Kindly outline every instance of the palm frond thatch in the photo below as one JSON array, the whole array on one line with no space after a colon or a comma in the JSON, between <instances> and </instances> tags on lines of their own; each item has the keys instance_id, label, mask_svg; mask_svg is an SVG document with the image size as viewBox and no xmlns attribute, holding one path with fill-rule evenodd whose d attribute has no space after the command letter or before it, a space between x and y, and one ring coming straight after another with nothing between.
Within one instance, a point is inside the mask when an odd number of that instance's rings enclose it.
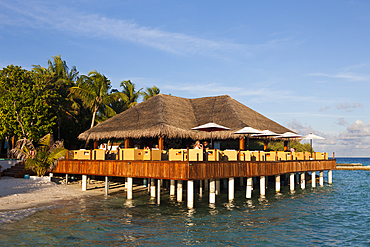
<instances>
[{"instance_id":1,"label":"palm frond thatch","mask_svg":"<svg viewBox=\"0 0 370 247\"><path fill-rule=\"evenodd\" d=\"M101 123L89 130L79 135L79 139L86 140L118 139L131 138L153 138L161 136L169 138L179 138L206 139L210 138L210 133L192 130L191 128L207 123L212 122L225 126L231 129L230 131L221 131L212 133L214 139L235 139L241 137L232 133L247 126L262 130L267 129L280 134L284 133L288 131L292 131L240 103L227 95L212 97L206 97L193 99L189 99L161 94L159 94Z\"/></svg>"}]
</instances>

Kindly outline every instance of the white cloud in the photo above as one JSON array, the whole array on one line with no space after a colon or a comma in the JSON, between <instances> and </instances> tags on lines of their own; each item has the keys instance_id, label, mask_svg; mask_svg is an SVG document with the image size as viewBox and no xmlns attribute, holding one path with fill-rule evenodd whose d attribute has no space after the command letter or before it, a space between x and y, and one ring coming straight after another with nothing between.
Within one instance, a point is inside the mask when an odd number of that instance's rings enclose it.
<instances>
[{"instance_id":1,"label":"white cloud","mask_svg":"<svg viewBox=\"0 0 370 247\"><path fill-rule=\"evenodd\" d=\"M366 81L370 79L370 76L368 75L362 75L354 73L347 72L345 73L332 74L320 73L313 73L308 75L312 76L325 77L334 78L345 79L351 81Z\"/></svg>"},{"instance_id":2,"label":"white cloud","mask_svg":"<svg viewBox=\"0 0 370 247\"><path fill-rule=\"evenodd\" d=\"M97 14L83 13L71 8L61 7L54 2L44 3L29 1L14 1L10 3L0 2L4 13L6 8L8 14L0 15L0 24L7 25L30 26L34 28L43 29L47 28L70 32L79 35L126 41L151 47L160 50L175 54L188 55L198 54L216 56L227 56L229 52L244 56L250 56L252 51L269 49L273 49L295 43L293 39L286 38L271 40L261 44L254 45L238 44L230 40L221 39L219 40L213 40L205 38L201 38L177 32L168 32L155 27L145 27L133 20L108 18Z\"/></svg>"},{"instance_id":3,"label":"white cloud","mask_svg":"<svg viewBox=\"0 0 370 247\"><path fill-rule=\"evenodd\" d=\"M366 123L360 120L356 120L355 122L351 124L342 132L335 134L331 134L325 133L315 130L309 125L302 124L297 120L295 119L289 123L287 127L293 130L302 135L304 135L312 132L312 133L316 134L325 138L325 140L314 140L314 147L315 151L324 151L330 153L335 152L338 157L366 157L370 156L370 122ZM344 119L340 119L337 121L342 121L342 123L348 124Z\"/></svg>"}]
</instances>

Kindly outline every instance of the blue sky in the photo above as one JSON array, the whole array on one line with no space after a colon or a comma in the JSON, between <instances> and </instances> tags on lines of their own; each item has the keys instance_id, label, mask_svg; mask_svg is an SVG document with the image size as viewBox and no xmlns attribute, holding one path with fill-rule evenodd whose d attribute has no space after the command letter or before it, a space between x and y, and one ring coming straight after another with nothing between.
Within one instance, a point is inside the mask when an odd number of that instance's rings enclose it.
<instances>
[{"instance_id":1,"label":"blue sky","mask_svg":"<svg viewBox=\"0 0 370 247\"><path fill-rule=\"evenodd\" d=\"M303 135L312 132L327 139L323 141L314 141L314 148L318 151L335 152L337 157L370 156L370 116L369 112L370 94L370 1L172 1L131 0L127 1L37 1L0 0L0 68L13 64L31 70L33 64L47 66L48 59L59 54L69 67L76 66L82 75L94 69L104 74L112 81L113 87L118 88L121 81L129 79L139 87L149 87L155 85L160 88L162 93L189 98L227 94L242 103L283 125Z\"/></svg>"}]
</instances>

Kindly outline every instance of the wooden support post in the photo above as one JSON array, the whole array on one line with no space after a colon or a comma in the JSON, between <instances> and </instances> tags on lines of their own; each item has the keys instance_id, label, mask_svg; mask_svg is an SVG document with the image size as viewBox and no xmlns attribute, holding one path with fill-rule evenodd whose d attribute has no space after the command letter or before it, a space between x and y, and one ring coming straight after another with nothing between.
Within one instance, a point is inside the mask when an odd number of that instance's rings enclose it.
<instances>
[{"instance_id":1,"label":"wooden support post","mask_svg":"<svg viewBox=\"0 0 370 247\"><path fill-rule=\"evenodd\" d=\"M159 149L159 150L163 150L164 148L164 138L161 136L160 136L158 141Z\"/></svg>"},{"instance_id":2,"label":"wooden support post","mask_svg":"<svg viewBox=\"0 0 370 247\"><path fill-rule=\"evenodd\" d=\"M87 175L82 175L82 191L86 191L87 189Z\"/></svg>"},{"instance_id":3,"label":"wooden support post","mask_svg":"<svg viewBox=\"0 0 370 247\"><path fill-rule=\"evenodd\" d=\"M288 150L288 141L284 141L284 152Z\"/></svg>"},{"instance_id":4,"label":"wooden support post","mask_svg":"<svg viewBox=\"0 0 370 247\"><path fill-rule=\"evenodd\" d=\"M245 150L245 141L244 137L241 137L239 140L239 150L243 150L241 151Z\"/></svg>"},{"instance_id":5,"label":"wooden support post","mask_svg":"<svg viewBox=\"0 0 370 247\"><path fill-rule=\"evenodd\" d=\"M301 189L305 189L305 172L301 172L301 179L300 183L301 185Z\"/></svg>"},{"instance_id":6,"label":"wooden support post","mask_svg":"<svg viewBox=\"0 0 370 247\"><path fill-rule=\"evenodd\" d=\"M133 197L133 179L132 177L128 177L127 180L127 199L132 199Z\"/></svg>"},{"instance_id":7,"label":"wooden support post","mask_svg":"<svg viewBox=\"0 0 370 247\"><path fill-rule=\"evenodd\" d=\"M295 173L295 182L298 186L300 184L299 177L299 173Z\"/></svg>"},{"instance_id":8,"label":"wooden support post","mask_svg":"<svg viewBox=\"0 0 370 247\"><path fill-rule=\"evenodd\" d=\"M268 142L267 138L264 142L264 150L265 152L268 148Z\"/></svg>"},{"instance_id":9,"label":"wooden support post","mask_svg":"<svg viewBox=\"0 0 370 247\"><path fill-rule=\"evenodd\" d=\"M176 188L175 184L175 180L170 180L170 195L171 197L175 196L175 186Z\"/></svg>"},{"instance_id":10,"label":"wooden support post","mask_svg":"<svg viewBox=\"0 0 370 247\"><path fill-rule=\"evenodd\" d=\"M13 136L12 139L11 144L12 142L12 149L16 148L15 147L15 136ZM14 155L12 151L11 156L11 158L14 159Z\"/></svg>"},{"instance_id":11,"label":"wooden support post","mask_svg":"<svg viewBox=\"0 0 370 247\"><path fill-rule=\"evenodd\" d=\"M177 202L182 202L182 195L183 187L182 189L183 182L182 180L178 180L177 185Z\"/></svg>"},{"instance_id":12,"label":"wooden support post","mask_svg":"<svg viewBox=\"0 0 370 247\"><path fill-rule=\"evenodd\" d=\"M210 184L209 189L210 187L209 198L209 202L210 204L214 204L215 203L216 195L216 188L215 179L210 179Z\"/></svg>"},{"instance_id":13,"label":"wooden support post","mask_svg":"<svg viewBox=\"0 0 370 247\"><path fill-rule=\"evenodd\" d=\"M152 192L151 191L151 180L153 179L149 178L148 179L148 188L147 186L148 190L148 193Z\"/></svg>"},{"instance_id":14,"label":"wooden support post","mask_svg":"<svg viewBox=\"0 0 370 247\"><path fill-rule=\"evenodd\" d=\"M235 200L234 199L234 178L229 178L228 189L228 197L229 201Z\"/></svg>"},{"instance_id":15,"label":"wooden support post","mask_svg":"<svg viewBox=\"0 0 370 247\"><path fill-rule=\"evenodd\" d=\"M264 196L265 194L266 185L265 184L265 176L260 176L260 195Z\"/></svg>"},{"instance_id":16,"label":"wooden support post","mask_svg":"<svg viewBox=\"0 0 370 247\"><path fill-rule=\"evenodd\" d=\"M290 191L294 191L295 189L295 185L294 180L295 174L294 173L290 173Z\"/></svg>"},{"instance_id":17,"label":"wooden support post","mask_svg":"<svg viewBox=\"0 0 370 247\"><path fill-rule=\"evenodd\" d=\"M129 148L130 146L130 140L131 139L127 138L125 140L125 148Z\"/></svg>"},{"instance_id":18,"label":"wooden support post","mask_svg":"<svg viewBox=\"0 0 370 247\"><path fill-rule=\"evenodd\" d=\"M160 205L160 199L161 185L161 181L159 178L157 181L157 204Z\"/></svg>"},{"instance_id":19,"label":"wooden support post","mask_svg":"<svg viewBox=\"0 0 370 247\"><path fill-rule=\"evenodd\" d=\"M192 209L194 205L194 185L193 187L194 181L192 180L188 180L187 183L187 207L190 209Z\"/></svg>"},{"instance_id":20,"label":"wooden support post","mask_svg":"<svg viewBox=\"0 0 370 247\"><path fill-rule=\"evenodd\" d=\"M220 193L220 179L216 179L216 195L219 195Z\"/></svg>"},{"instance_id":21,"label":"wooden support post","mask_svg":"<svg viewBox=\"0 0 370 247\"><path fill-rule=\"evenodd\" d=\"M316 173L313 171L311 174L312 186L313 188L316 187Z\"/></svg>"},{"instance_id":22,"label":"wooden support post","mask_svg":"<svg viewBox=\"0 0 370 247\"><path fill-rule=\"evenodd\" d=\"M152 178L151 181L151 187L150 185L151 193L151 197L154 198L155 198L156 194L156 192L155 179Z\"/></svg>"},{"instance_id":23,"label":"wooden support post","mask_svg":"<svg viewBox=\"0 0 370 247\"><path fill-rule=\"evenodd\" d=\"M94 149L98 149L98 141L95 140L94 143Z\"/></svg>"},{"instance_id":24,"label":"wooden support post","mask_svg":"<svg viewBox=\"0 0 370 247\"><path fill-rule=\"evenodd\" d=\"M203 180L199 180L199 197L203 197Z\"/></svg>"},{"instance_id":25,"label":"wooden support post","mask_svg":"<svg viewBox=\"0 0 370 247\"><path fill-rule=\"evenodd\" d=\"M70 150L66 149L66 155L65 159L68 160L69 158L69 151Z\"/></svg>"},{"instance_id":26,"label":"wooden support post","mask_svg":"<svg viewBox=\"0 0 370 247\"><path fill-rule=\"evenodd\" d=\"M323 180L324 182L323 175L323 171L320 171L319 174L319 184L321 188L324 184Z\"/></svg>"},{"instance_id":27,"label":"wooden support post","mask_svg":"<svg viewBox=\"0 0 370 247\"><path fill-rule=\"evenodd\" d=\"M280 179L280 175L275 175L275 190L278 194L280 192L281 186Z\"/></svg>"},{"instance_id":28,"label":"wooden support post","mask_svg":"<svg viewBox=\"0 0 370 247\"><path fill-rule=\"evenodd\" d=\"M331 184L332 184L332 170L328 170L328 183Z\"/></svg>"},{"instance_id":29,"label":"wooden support post","mask_svg":"<svg viewBox=\"0 0 370 247\"><path fill-rule=\"evenodd\" d=\"M109 183L108 176L105 176L105 195L108 196L109 188Z\"/></svg>"},{"instance_id":30,"label":"wooden support post","mask_svg":"<svg viewBox=\"0 0 370 247\"><path fill-rule=\"evenodd\" d=\"M246 194L246 198L248 198L248 199L252 198L253 182L253 178L247 178Z\"/></svg>"},{"instance_id":31,"label":"wooden support post","mask_svg":"<svg viewBox=\"0 0 370 247\"><path fill-rule=\"evenodd\" d=\"M205 179L204 182L204 191L208 191L209 190L208 187L209 189L208 179Z\"/></svg>"}]
</instances>

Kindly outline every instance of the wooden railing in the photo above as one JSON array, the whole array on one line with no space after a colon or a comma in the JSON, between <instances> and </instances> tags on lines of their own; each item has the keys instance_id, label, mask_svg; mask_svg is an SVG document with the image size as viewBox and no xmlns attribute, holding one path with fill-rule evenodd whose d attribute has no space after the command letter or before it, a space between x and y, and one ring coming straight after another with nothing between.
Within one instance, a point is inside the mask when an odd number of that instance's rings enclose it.
<instances>
[{"instance_id":1,"label":"wooden railing","mask_svg":"<svg viewBox=\"0 0 370 247\"><path fill-rule=\"evenodd\" d=\"M53 170L54 173L109 176L143 178L167 179L180 180L191 180L212 179L236 177L245 177L268 176L289 173L330 170L335 169L336 165L336 160L321 160L287 161L215 161L217 162L197 161L192 162L184 161L133 161L111 160L59 160L57 165Z\"/></svg>"}]
</instances>

